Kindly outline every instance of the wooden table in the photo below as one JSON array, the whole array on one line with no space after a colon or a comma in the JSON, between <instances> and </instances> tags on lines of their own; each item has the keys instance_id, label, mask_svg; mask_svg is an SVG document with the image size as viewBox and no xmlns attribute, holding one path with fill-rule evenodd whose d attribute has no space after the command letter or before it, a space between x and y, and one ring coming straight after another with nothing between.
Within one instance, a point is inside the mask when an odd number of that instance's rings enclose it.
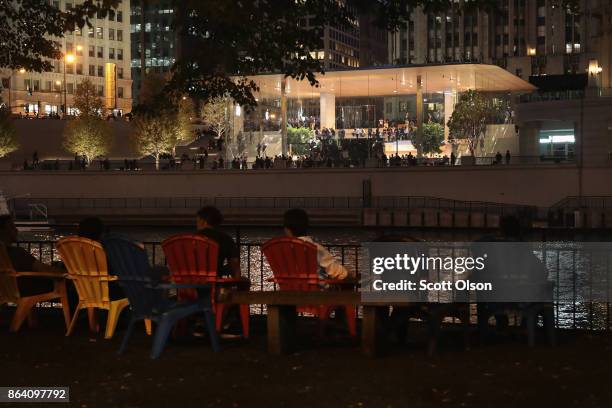
<instances>
[{"instance_id":1,"label":"wooden table","mask_svg":"<svg viewBox=\"0 0 612 408\"><path fill-rule=\"evenodd\" d=\"M267 304L267 321L268 349L271 354L285 354L293 351L295 343L296 310L297 306L320 305L346 305L363 306L362 327L362 349L364 354L371 357L380 356L386 349L386 336L385 327L390 304L382 304L372 303L362 304L360 293L351 291L252 291L233 291L222 294L219 301L226 303L239 304Z\"/></svg>"}]
</instances>

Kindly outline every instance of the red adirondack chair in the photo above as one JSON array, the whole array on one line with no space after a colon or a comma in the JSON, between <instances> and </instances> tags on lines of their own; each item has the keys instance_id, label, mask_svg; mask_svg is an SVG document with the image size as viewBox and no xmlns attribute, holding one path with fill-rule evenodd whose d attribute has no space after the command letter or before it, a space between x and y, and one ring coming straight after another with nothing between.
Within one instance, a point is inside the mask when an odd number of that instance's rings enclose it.
<instances>
[{"instance_id":1,"label":"red adirondack chair","mask_svg":"<svg viewBox=\"0 0 612 408\"><path fill-rule=\"evenodd\" d=\"M281 237L269 240L262 246L262 250L272 269L274 276L273 281L279 286L280 290L293 291L323 291L322 284L346 284L346 281L338 280L321 280L318 273L319 269L317 258L317 245L295 238ZM345 309L348 328L350 334L356 337L356 311L354 305L336 306L315 306L299 307L298 312L307 312L315 314L322 320L327 320L334 309L341 307Z\"/></svg>"},{"instance_id":2,"label":"red adirondack chair","mask_svg":"<svg viewBox=\"0 0 612 408\"><path fill-rule=\"evenodd\" d=\"M162 246L171 276L171 280L175 283L210 284L211 288L213 312L215 313L216 327L217 331L221 331L224 312L228 304L214 302L216 292L219 287L244 284L245 280L238 278L225 278L217 276L218 252L218 244L214 241L199 234L179 234L171 237L162 242ZM240 305L240 314L242 326L243 337L248 339L249 331L249 305ZM179 300L194 300L198 296L195 289L178 289Z\"/></svg>"}]
</instances>

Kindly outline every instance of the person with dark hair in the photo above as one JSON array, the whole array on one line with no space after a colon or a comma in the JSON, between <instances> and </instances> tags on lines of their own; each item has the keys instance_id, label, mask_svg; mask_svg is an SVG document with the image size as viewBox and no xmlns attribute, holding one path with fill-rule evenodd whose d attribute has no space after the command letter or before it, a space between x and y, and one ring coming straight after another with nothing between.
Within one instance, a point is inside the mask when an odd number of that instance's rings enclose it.
<instances>
[{"instance_id":1,"label":"person with dark hair","mask_svg":"<svg viewBox=\"0 0 612 408\"><path fill-rule=\"evenodd\" d=\"M308 235L309 223L309 218L307 213L302 209L291 209L285 212L283 219L283 227L287 236L297 238L306 242L309 242L317 246L317 260L320 267L320 272L319 274L321 279L346 279L349 273L344 266L334 258L332 254L324 247L315 241Z\"/></svg>"},{"instance_id":2,"label":"person with dark hair","mask_svg":"<svg viewBox=\"0 0 612 408\"><path fill-rule=\"evenodd\" d=\"M78 226L77 235L81 237L87 238L92 240L100 242L102 239L102 237L106 231L105 225L101 219L97 217L88 217L82 220L81 220Z\"/></svg>"},{"instance_id":3,"label":"person with dark hair","mask_svg":"<svg viewBox=\"0 0 612 408\"><path fill-rule=\"evenodd\" d=\"M61 276L64 272L51 266L45 264L36 259L30 252L23 248L15 245L17 242L18 232L13 220L12 215L0 215L0 244L4 245L12 265L16 272L37 272L56 273ZM19 291L22 296L32 296L53 291L54 285L51 279L36 277L21 277L17 280Z\"/></svg>"},{"instance_id":4,"label":"person with dark hair","mask_svg":"<svg viewBox=\"0 0 612 408\"><path fill-rule=\"evenodd\" d=\"M218 276L225 277L231 276L237 278L241 277L240 263L239 258L239 250L234 241L228 234L219 229L223 221L222 213L215 206L205 206L198 211L196 221L197 229L197 233L211 239L219 245L218 262Z\"/></svg>"}]
</instances>

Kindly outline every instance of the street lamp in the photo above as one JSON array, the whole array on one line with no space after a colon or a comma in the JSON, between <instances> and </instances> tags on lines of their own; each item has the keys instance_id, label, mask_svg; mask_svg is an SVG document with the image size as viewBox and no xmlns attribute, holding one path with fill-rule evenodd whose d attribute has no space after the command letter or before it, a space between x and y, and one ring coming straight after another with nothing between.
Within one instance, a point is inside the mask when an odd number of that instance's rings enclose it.
<instances>
[{"instance_id":1,"label":"street lamp","mask_svg":"<svg viewBox=\"0 0 612 408\"><path fill-rule=\"evenodd\" d=\"M64 58L64 68L63 72L64 80L64 97L63 114L67 116L67 92L66 71L66 64L73 64L75 61L75 56L72 54L66 54Z\"/></svg>"}]
</instances>

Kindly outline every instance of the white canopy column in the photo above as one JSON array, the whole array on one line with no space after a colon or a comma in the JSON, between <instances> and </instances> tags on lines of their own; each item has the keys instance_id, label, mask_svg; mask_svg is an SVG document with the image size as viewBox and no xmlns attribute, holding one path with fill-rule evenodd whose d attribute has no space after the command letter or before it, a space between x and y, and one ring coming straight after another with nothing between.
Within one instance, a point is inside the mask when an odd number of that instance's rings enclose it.
<instances>
[{"instance_id":1,"label":"white canopy column","mask_svg":"<svg viewBox=\"0 0 612 408\"><path fill-rule=\"evenodd\" d=\"M335 129L336 125L336 115L335 98L335 94L322 92L320 95L320 126L322 130L322 128Z\"/></svg>"}]
</instances>

